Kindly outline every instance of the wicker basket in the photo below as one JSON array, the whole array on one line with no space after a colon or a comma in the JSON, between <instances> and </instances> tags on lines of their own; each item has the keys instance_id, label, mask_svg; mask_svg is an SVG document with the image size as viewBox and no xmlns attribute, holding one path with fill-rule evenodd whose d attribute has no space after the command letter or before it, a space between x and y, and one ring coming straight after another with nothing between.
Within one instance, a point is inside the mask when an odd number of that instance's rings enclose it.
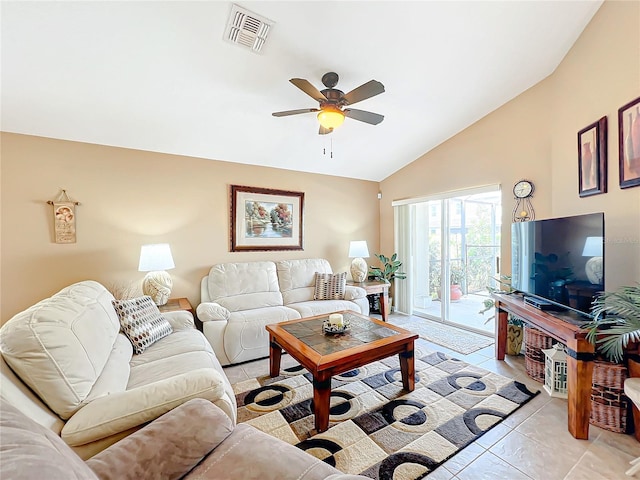
<instances>
[{"instance_id":1,"label":"wicker basket","mask_svg":"<svg viewBox=\"0 0 640 480\"><path fill-rule=\"evenodd\" d=\"M627 367L623 365L610 363L602 361L594 361L593 382L591 396L591 406L590 423L604 429L619 433L630 433L633 429L631 402L624 394L624 382L628 375Z\"/></svg>"},{"instance_id":2,"label":"wicker basket","mask_svg":"<svg viewBox=\"0 0 640 480\"><path fill-rule=\"evenodd\" d=\"M525 365L527 374L533 379L544 384L545 374L545 356L541 349L547 349L552 348L553 338L546 335L539 330L526 324L525 327Z\"/></svg>"}]
</instances>

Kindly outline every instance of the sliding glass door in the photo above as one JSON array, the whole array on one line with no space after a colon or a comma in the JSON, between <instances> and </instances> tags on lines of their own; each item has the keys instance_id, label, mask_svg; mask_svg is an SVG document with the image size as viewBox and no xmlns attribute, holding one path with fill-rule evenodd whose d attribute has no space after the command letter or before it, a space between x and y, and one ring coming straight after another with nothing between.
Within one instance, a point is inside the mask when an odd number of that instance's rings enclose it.
<instances>
[{"instance_id":1,"label":"sliding glass door","mask_svg":"<svg viewBox=\"0 0 640 480\"><path fill-rule=\"evenodd\" d=\"M454 194L410 204L410 212L412 239L411 245L412 273L410 290L413 294L413 314L457 325L477 332L493 334L494 330L493 309L481 314L485 299L489 298L488 286L495 286L494 277L498 275L498 259L500 248L500 222L501 216L500 193L497 187L486 191Z\"/></svg>"}]
</instances>

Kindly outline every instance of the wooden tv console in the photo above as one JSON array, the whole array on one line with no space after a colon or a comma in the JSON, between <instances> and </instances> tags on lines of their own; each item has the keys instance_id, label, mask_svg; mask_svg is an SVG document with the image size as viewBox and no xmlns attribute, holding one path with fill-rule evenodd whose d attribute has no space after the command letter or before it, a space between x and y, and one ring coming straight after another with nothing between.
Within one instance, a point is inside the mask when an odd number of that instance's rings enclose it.
<instances>
[{"instance_id":1,"label":"wooden tv console","mask_svg":"<svg viewBox=\"0 0 640 480\"><path fill-rule=\"evenodd\" d=\"M504 360L506 348L507 334L507 321L508 313L513 314L553 338L566 345L567 357L568 430L576 439L588 439L593 367L594 353L594 346L586 340L586 332L582 330L581 325L585 320L578 319L572 314L565 314L557 312L548 313L526 304L521 294L497 294L491 295L496 304L496 359Z\"/></svg>"}]
</instances>

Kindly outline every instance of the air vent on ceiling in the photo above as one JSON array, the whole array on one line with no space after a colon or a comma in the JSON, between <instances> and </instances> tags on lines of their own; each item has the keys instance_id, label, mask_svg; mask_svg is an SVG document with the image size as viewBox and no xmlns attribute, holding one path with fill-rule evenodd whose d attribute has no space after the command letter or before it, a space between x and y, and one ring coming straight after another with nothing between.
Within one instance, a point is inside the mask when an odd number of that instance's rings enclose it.
<instances>
[{"instance_id":1,"label":"air vent on ceiling","mask_svg":"<svg viewBox=\"0 0 640 480\"><path fill-rule=\"evenodd\" d=\"M274 22L243 8L233 3L224 36L225 40L249 49L254 52L260 53L263 48L270 29Z\"/></svg>"}]
</instances>

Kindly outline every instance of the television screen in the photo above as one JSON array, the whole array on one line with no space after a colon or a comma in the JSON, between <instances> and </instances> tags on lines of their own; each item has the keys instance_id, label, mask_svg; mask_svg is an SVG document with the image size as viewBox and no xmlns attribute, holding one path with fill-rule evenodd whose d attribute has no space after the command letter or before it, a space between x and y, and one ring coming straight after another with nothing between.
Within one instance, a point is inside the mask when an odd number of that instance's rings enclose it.
<instances>
[{"instance_id":1,"label":"television screen","mask_svg":"<svg viewBox=\"0 0 640 480\"><path fill-rule=\"evenodd\" d=\"M596 294L604 289L604 213L594 213L567 217L512 223L512 287L520 292L550 302L553 306L567 308L586 315L590 314L591 304Z\"/></svg>"}]
</instances>

